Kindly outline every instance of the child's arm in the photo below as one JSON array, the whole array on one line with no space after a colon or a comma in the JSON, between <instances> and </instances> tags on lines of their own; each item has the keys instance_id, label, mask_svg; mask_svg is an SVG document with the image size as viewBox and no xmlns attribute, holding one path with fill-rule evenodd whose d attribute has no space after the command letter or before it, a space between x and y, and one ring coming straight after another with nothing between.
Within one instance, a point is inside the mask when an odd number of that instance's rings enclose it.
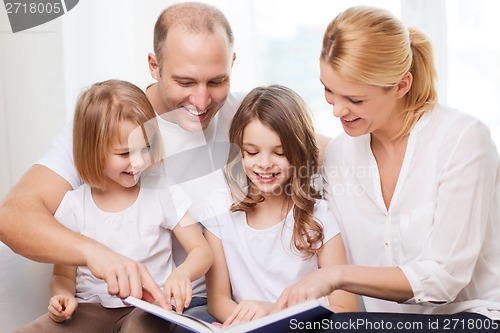
<instances>
[{"instance_id":1,"label":"child's arm","mask_svg":"<svg viewBox=\"0 0 500 333\"><path fill-rule=\"evenodd\" d=\"M205 229L205 237L209 244L212 250L214 258L212 266L206 275L206 279L208 303L208 312L222 323L231 315L237 306L237 304L232 300L231 293L231 285L224 252L221 240L207 229Z\"/></svg>"},{"instance_id":2,"label":"child's arm","mask_svg":"<svg viewBox=\"0 0 500 333\"><path fill-rule=\"evenodd\" d=\"M323 248L319 254L318 252L319 263L320 267L325 267L335 265L346 265L347 261L343 242L340 234L337 235L325 243ZM336 312L354 312L359 311L359 305L357 295L341 290L337 290L328 296L331 309Z\"/></svg>"},{"instance_id":3,"label":"child's arm","mask_svg":"<svg viewBox=\"0 0 500 333\"><path fill-rule=\"evenodd\" d=\"M49 302L48 312L51 319L57 322L60 322L71 319L71 317L78 305L75 297L76 289L76 272L77 268L74 266L56 265L53 267L53 272L50 284L51 298Z\"/></svg>"},{"instance_id":4,"label":"child's arm","mask_svg":"<svg viewBox=\"0 0 500 333\"><path fill-rule=\"evenodd\" d=\"M198 226L189 213L186 213L174 229L173 232L187 253L188 255L183 263L172 272L165 283L163 291L168 301L173 298L175 302L177 312L181 313L184 307L186 307L190 304L192 295L192 286L191 282L203 276L208 270L212 264L213 260L211 249Z\"/></svg>"},{"instance_id":5,"label":"child's arm","mask_svg":"<svg viewBox=\"0 0 500 333\"><path fill-rule=\"evenodd\" d=\"M231 285L224 252L221 240L214 235L209 230L205 230L205 236L212 249L214 256L214 263L206 275L208 303L209 312L222 323L223 327L233 324L253 320L266 315L273 309L275 303L250 300L244 300L238 304L233 301L231 295Z\"/></svg>"}]
</instances>

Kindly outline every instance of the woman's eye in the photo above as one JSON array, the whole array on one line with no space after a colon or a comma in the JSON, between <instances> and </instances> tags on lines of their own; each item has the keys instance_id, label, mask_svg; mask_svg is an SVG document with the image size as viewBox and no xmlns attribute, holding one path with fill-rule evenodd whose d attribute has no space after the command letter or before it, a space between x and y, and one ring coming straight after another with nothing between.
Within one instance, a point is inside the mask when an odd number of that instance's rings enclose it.
<instances>
[{"instance_id":1,"label":"woman's eye","mask_svg":"<svg viewBox=\"0 0 500 333\"><path fill-rule=\"evenodd\" d=\"M282 152L276 152L275 154L278 156L283 157L281 156L285 156L286 155Z\"/></svg>"},{"instance_id":2,"label":"woman's eye","mask_svg":"<svg viewBox=\"0 0 500 333\"><path fill-rule=\"evenodd\" d=\"M257 152L255 152L245 151L246 154L253 156L257 154Z\"/></svg>"},{"instance_id":3,"label":"woman's eye","mask_svg":"<svg viewBox=\"0 0 500 333\"><path fill-rule=\"evenodd\" d=\"M129 152L126 152L118 154L119 156L124 157L128 157L129 156Z\"/></svg>"},{"instance_id":4,"label":"woman's eye","mask_svg":"<svg viewBox=\"0 0 500 333\"><path fill-rule=\"evenodd\" d=\"M350 102L354 104L360 104L364 102L361 100L355 100L349 99Z\"/></svg>"}]
</instances>

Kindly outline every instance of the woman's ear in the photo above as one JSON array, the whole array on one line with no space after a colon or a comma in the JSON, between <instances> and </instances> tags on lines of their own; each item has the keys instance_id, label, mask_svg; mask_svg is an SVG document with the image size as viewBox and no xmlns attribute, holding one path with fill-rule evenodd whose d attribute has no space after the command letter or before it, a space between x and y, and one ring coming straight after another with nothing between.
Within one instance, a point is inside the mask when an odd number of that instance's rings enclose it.
<instances>
[{"instance_id":1,"label":"woman's ear","mask_svg":"<svg viewBox=\"0 0 500 333\"><path fill-rule=\"evenodd\" d=\"M407 72L401 79L396 86L397 88L396 97L400 98L404 97L408 92L412 85L413 79L413 75L409 72Z\"/></svg>"},{"instance_id":2,"label":"woman's ear","mask_svg":"<svg viewBox=\"0 0 500 333\"><path fill-rule=\"evenodd\" d=\"M161 76L160 74L160 70L159 65L157 59L155 55L151 53L149 53L148 56L148 64L150 73L152 77L156 80Z\"/></svg>"}]
</instances>

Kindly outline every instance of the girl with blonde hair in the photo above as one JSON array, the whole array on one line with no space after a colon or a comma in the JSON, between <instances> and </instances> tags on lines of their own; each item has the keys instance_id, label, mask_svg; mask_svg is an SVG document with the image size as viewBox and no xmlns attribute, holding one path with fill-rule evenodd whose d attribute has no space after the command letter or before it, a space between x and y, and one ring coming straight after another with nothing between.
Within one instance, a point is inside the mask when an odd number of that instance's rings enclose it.
<instances>
[{"instance_id":1,"label":"girl with blonde hair","mask_svg":"<svg viewBox=\"0 0 500 333\"><path fill-rule=\"evenodd\" d=\"M129 82L117 80L108 80L93 85L80 96L75 111L73 129L73 151L75 165L85 184L72 191L67 192L54 215L59 222L75 232L95 240L114 251L139 263L150 272L156 284L162 288L165 299L174 300L178 312L189 306L192 294L191 281L204 275L213 261L210 248L188 210L191 201L181 192L140 186L141 175L151 166L160 161L162 156L161 138L155 113L144 92ZM15 332L122 332L167 332L170 323L124 304L99 276L94 276L87 266L70 266L55 264L50 287L52 296L49 303L48 313ZM172 258L172 238L174 234L189 254L186 261L176 268Z\"/></svg>"}]
</instances>

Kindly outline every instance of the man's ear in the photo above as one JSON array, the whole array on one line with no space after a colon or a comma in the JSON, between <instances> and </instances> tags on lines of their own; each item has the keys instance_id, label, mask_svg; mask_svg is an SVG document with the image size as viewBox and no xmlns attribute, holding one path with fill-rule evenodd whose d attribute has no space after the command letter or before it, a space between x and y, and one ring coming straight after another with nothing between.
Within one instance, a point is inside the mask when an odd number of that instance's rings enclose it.
<instances>
[{"instance_id":1,"label":"man's ear","mask_svg":"<svg viewBox=\"0 0 500 333\"><path fill-rule=\"evenodd\" d=\"M150 73L152 77L156 80L161 76L160 74L160 70L159 65L157 59L155 55L151 53L149 53L148 56L148 64Z\"/></svg>"},{"instance_id":2,"label":"man's ear","mask_svg":"<svg viewBox=\"0 0 500 333\"><path fill-rule=\"evenodd\" d=\"M413 78L412 74L408 71L401 79L398 83L397 85L397 89L396 96L399 98L403 97L407 94L411 87L412 86Z\"/></svg>"},{"instance_id":3,"label":"man's ear","mask_svg":"<svg viewBox=\"0 0 500 333\"><path fill-rule=\"evenodd\" d=\"M231 67L232 68L234 64L234 62L236 59L236 54L237 53L233 52L232 60Z\"/></svg>"}]
</instances>

